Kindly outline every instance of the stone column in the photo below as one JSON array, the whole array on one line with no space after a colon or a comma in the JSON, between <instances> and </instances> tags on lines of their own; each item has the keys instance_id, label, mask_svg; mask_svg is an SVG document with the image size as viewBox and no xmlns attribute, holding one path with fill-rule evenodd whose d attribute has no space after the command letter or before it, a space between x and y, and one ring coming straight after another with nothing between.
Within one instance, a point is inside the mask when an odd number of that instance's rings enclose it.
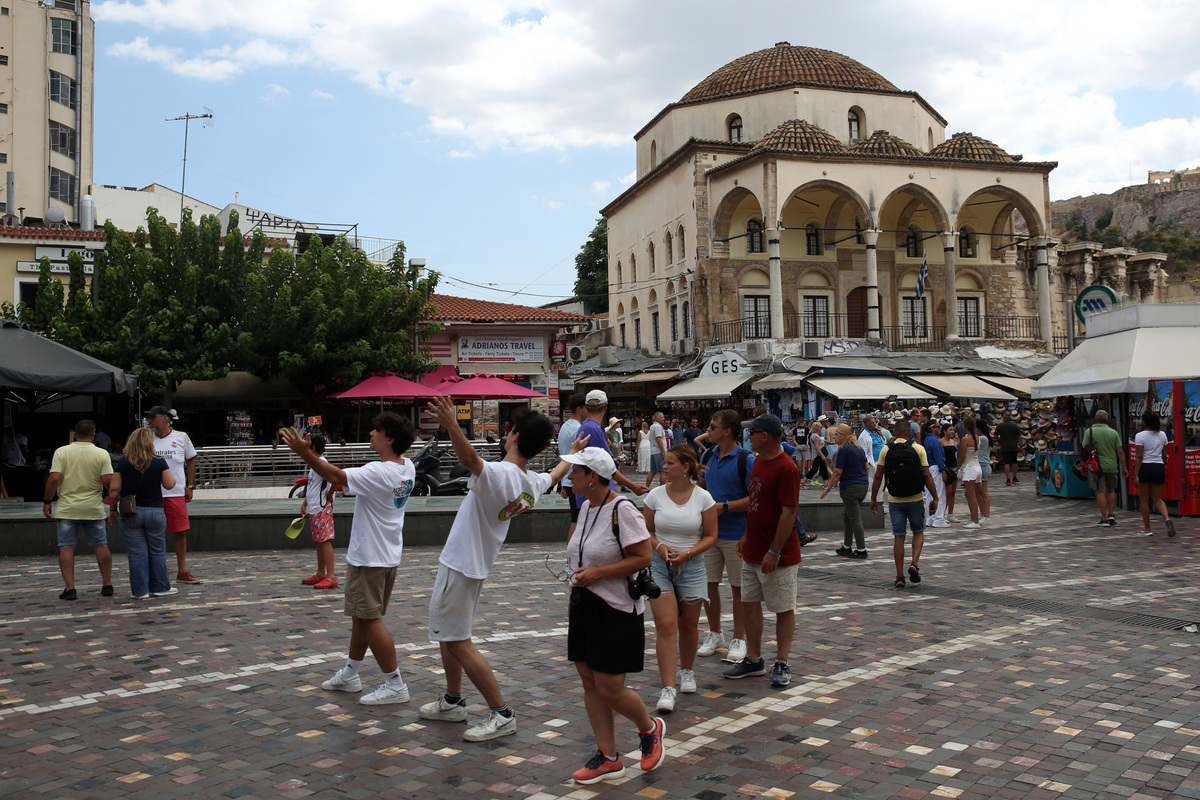
<instances>
[{"instance_id":1,"label":"stone column","mask_svg":"<svg viewBox=\"0 0 1200 800\"><path fill-rule=\"evenodd\" d=\"M1035 239L1036 251L1035 259L1038 302L1038 312L1041 337L1049 352L1053 352L1053 335L1051 311L1051 293L1049 279L1049 270L1047 249L1049 241L1048 237L1039 237Z\"/></svg>"},{"instance_id":2,"label":"stone column","mask_svg":"<svg viewBox=\"0 0 1200 800\"><path fill-rule=\"evenodd\" d=\"M769 274L770 297L769 302L770 330L771 338L775 340L783 340L784 333L782 282L780 248L780 240L781 232L779 228L771 228L766 231L768 239Z\"/></svg>"},{"instance_id":3,"label":"stone column","mask_svg":"<svg viewBox=\"0 0 1200 800\"><path fill-rule=\"evenodd\" d=\"M945 337L947 341L957 340L959 336L957 314L956 269L955 270L956 233L952 231L941 234L943 245L943 256L945 271L945 300L946 314Z\"/></svg>"},{"instance_id":4,"label":"stone column","mask_svg":"<svg viewBox=\"0 0 1200 800\"><path fill-rule=\"evenodd\" d=\"M871 341L881 340L881 314L880 297L878 289L877 246L879 230L863 230L862 235L866 244L866 292L867 314L867 338Z\"/></svg>"}]
</instances>

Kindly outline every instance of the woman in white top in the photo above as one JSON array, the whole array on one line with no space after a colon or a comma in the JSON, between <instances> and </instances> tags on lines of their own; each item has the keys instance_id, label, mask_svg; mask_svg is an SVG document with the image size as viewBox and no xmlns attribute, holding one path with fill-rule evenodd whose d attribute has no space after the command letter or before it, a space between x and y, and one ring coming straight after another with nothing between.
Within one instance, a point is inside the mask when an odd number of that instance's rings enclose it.
<instances>
[{"instance_id":1,"label":"woman in white top","mask_svg":"<svg viewBox=\"0 0 1200 800\"><path fill-rule=\"evenodd\" d=\"M643 421L637 435L637 471L640 473L649 473L650 469L651 449L651 445L649 435L650 425L645 421Z\"/></svg>"},{"instance_id":2,"label":"woman in white top","mask_svg":"<svg viewBox=\"0 0 1200 800\"><path fill-rule=\"evenodd\" d=\"M651 572L663 594L650 602L656 628L656 654L663 687L657 707L661 712L674 710L676 692L677 636L680 669L678 692L693 693L697 690L693 667L699 639L698 622L703 603L708 597L706 572L702 555L717 541L717 505L708 491L695 485L702 468L693 449L685 444L671 448L664 458L663 473L666 483L655 488L646 497L643 511L653 550Z\"/></svg>"},{"instance_id":3,"label":"woman in white top","mask_svg":"<svg viewBox=\"0 0 1200 800\"><path fill-rule=\"evenodd\" d=\"M1139 503L1143 524L1137 533L1144 536L1153 535L1150 526L1150 506L1154 506L1163 517L1169 538L1175 536L1175 528L1162 497L1166 478L1164 449L1168 444L1168 438L1161 428L1161 418L1157 412L1147 410L1142 417L1143 429L1134 438L1136 456L1134 469L1139 485Z\"/></svg>"},{"instance_id":4,"label":"woman in white top","mask_svg":"<svg viewBox=\"0 0 1200 800\"><path fill-rule=\"evenodd\" d=\"M958 444L958 459L956 467L960 482L963 486L971 518L970 522L964 525L964 529L975 529L981 526L979 487L982 476L982 470L978 462L978 453L980 445L975 418L969 413L964 416L962 423L965 432Z\"/></svg>"}]
</instances>

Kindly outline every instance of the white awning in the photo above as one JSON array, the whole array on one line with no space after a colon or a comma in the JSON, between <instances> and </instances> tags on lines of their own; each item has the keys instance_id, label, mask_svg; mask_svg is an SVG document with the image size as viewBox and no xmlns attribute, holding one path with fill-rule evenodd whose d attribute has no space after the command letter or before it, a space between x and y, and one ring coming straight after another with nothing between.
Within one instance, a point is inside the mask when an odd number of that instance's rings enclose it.
<instances>
[{"instance_id":1,"label":"white awning","mask_svg":"<svg viewBox=\"0 0 1200 800\"><path fill-rule=\"evenodd\" d=\"M1035 382L1035 379L1018 377L987 375L983 375L979 376L983 381L1000 386L1011 391L1027 395L1030 394L1031 389Z\"/></svg>"},{"instance_id":2,"label":"white awning","mask_svg":"<svg viewBox=\"0 0 1200 800\"><path fill-rule=\"evenodd\" d=\"M1200 376L1200 327L1164 327L1131 329L1086 339L1034 384L1030 394L1035 398L1048 398L1069 395L1120 394L1146 391L1151 380L1176 380L1193 379Z\"/></svg>"},{"instance_id":3,"label":"white awning","mask_svg":"<svg viewBox=\"0 0 1200 800\"><path fill-rule=\"evenodd\" d=\"M716 399L729 397L735 389L755 377L752 373L731 375L707 376L688 379L680 382L658 396L657 400L706 399Z\"/></svg>"},{"instance_id":4,"label":"white awning","mask_svg":"<svg viewBox=\"0 0 1200 800\"><path fill-rule=\"evenodd\" d=\"M769 375L756 381L751 387L757 391L764 391L772 389L793 389L800 388L801 383L804 379L804 373L790 372L784 373L777 373Z\"/></svg>"},{"instance_id":5,"label":"white awning","mask_svg":"<svg viewBox=\"0 0 1200 800\"><path fill-rule=\"evenodd\" d=\"M875 376L822 376L806 379L808 383L820 391L842 400L876 400L881 402L894 395L897 399L933 399L933 395L927 391L891 377Z\"/></svg>"},{"instance_id":6,"label":"white awning","mask_svg":"<svg viewBox=\"0 0 1200 800\"><path fill-rule=\"evenodd\" d=\"M979 400L1016 400L1015 396L977 378L971 375L956 373L907 373L907 377L940 393L955 398L965 398Z\"/></svg>"},{"instance_id":7,"label":"white awning","mask_svg":"<svg viewBox=\"0 0 1200 800\"><path fill-rule=\"evenodd\" d=\"M676 370L670 370L668 371L646 372L628 377L621 381L622 384L630 384L643 383L672 380L678 377L680 371Z\"/></svg>"}]
</instances>

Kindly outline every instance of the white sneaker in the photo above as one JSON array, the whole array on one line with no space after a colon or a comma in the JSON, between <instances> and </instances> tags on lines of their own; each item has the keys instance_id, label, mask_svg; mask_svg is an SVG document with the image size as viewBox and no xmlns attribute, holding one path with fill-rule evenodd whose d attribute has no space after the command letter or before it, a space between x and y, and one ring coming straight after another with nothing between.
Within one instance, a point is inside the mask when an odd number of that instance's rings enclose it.
<instances>
[{"instance_id":1,"label":"white sneaker","mask_svg":"<svg viewBox=\"0 0 1200 800\"><path fill-rule=\"evenodd\" d=\"M963 529L978 529L982 527L982 525L978 523L973 522L969 522L963 526Z\"/></svg>"},{"instance_id":2,"label":"white sneaker","mask_svg":"<svg viewBox=\"0 0 1200 800\"><path fill-rule=\"evenodd\" d=\"M408 687L403 685L394 688L385 683L372 692L360 698L360 704L371 705L393 704L406 703L410 699Z\"/></svg>"},{"instance_id":3,"label":"white sneaker","mask_svg":"<svg viewBox=\"0 0 1200 800\"><path fill-rule=\"evenodd\" d=\"M747 650L745 640L734 638L730 642L726 655L722 660L726 662L735 663L739 663L745 658Z\"/></svg>"},{"instance_id":4,"label":"white sneaker","mask_svg":"<svg viewBox=\"0 0 1200 800\"><path fill-rule=\"evenodd\" d=\"M930 527L939 528L946 528L951 527L949 523L944 521L939 520L934 522L930 523Z\"/></svg>"},{"instance_id":5,"label":"white sneaker","mask_svg":"<svg viewBox=\"0 0 1200 800\"><path fill-rule=\"evenodd\" d=\"M465 701L461 700L455 704L447 702L444 695L440 695L436 701L422 705L418 711L418 716L423 719L457 722L467 722L468 715Z\"/></svg>"},{"instance_id":6,"label":"white sneaker","mask_svg":"<svg viewBox=\"0 0 1200 800\"><path fill-rule=\"evenodd\" d=\"M680 693L695 693L697 690L697 685L693 669L681 669L678 674L679 690Z\"/></svg>"},{"instance_id":7,"label":"white sneaker","mask_svg":"<svg viewBox=\"0 0 1200 800\"><path fill-rule=\"evenodd\" d=\"M712 655L716 652L717 648L722 646L724 642L723 634L710 631L706 634L697 651L697 656L707 657Z\"/></svg>"},{"instance_id":8,"label":"white sneaker","mask_svg":"<svg viewBox=\"0 0 1200 800\"><path fill-rule=\"evenodd\" d=\"M658 711L662 711L666 712L673 711L675 707L676 689L673 687L663 687L656 707Z\"/></svg>"},{"instance_id":9,"label":"white sneaker","mask_svg":"<svg viewBox=\"0 0 1200 800\"><path fill-rule=\"evenodd\" d=\"M980 525L986 525L990 523L990 517L986 516L981 516L979 521Z\"/></svg>"},{"instance_id":10,"label":"white sneaker","mask_svg":"<svg viewBox=\"0 0 1200 800\"><path fill-rule=\"evenodd\" d=\"M172 587L167 590L163 592L151 592L151 597L156 597L154 598L171 596L176 594L180 591L176 587Z\"/></svg>"},{"instance_id":11,"label":"white sneaker","mask_svg":"<svg viewBox=\"0 0 1200 800\"><path fill-rule=\"evenodd\" d=\"M349 678L344 677L344 668L338 670L333 677L322 683L322 688L331 691L360 692L362 689L361 679L356 675Z\"/></svg>"},{"instance_id":12,"label":"white sneaker","mask_svg":"<svg viewBox=\"0 0 1200 800\"><path fill-rule=\"evenodd\" d=\"M514 714L506 717L495 711L489 711L488 717L474 726L468 728L464 734L464 740L474 742L486 741L515 733L516 729L516 719Z\"/></svg>"},{"instance_id":13,"label":"white sneaker","mask_svg":"<svg viewBox=\"0 0 1200 800\"><path fill-rule=\"evenodd\" d=\"M945 515L945 522L953 524L958 524L960 521L956 516L952 514Z\"/></svg>"}]
</instances>

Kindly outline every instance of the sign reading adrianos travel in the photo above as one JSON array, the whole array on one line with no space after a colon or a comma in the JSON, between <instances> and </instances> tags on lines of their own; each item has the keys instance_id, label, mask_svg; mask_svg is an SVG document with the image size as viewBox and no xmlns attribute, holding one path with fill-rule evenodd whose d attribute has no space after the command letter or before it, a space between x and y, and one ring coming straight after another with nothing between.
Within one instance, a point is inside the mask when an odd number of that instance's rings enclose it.
<instances>
[{"instance_id":1,"label":"sign reading adrianos travel","mask_svg":"<svg viewBox=\"0 0 1200 800\"><path fill-rule=\"evenodd\" d=\"M489 335L463 335L458 340L459 362L494 362L543 363L545 359L545 340L543 336Z\"/></svg>"},{"instance_id":2,"label":"sign reading adrianos travel","mask_svg":"<svg viewBox=\"0 0 1200 800\"><path fill-rule=\"evenodd\" d=\"M1111 288L1101 285L1091 285L1081 290L1076 299L1075 310L1080 323L1085 324L1088 317L1115 308L1118 301L1116 294Z\"/></svg>"}]
</instances>

